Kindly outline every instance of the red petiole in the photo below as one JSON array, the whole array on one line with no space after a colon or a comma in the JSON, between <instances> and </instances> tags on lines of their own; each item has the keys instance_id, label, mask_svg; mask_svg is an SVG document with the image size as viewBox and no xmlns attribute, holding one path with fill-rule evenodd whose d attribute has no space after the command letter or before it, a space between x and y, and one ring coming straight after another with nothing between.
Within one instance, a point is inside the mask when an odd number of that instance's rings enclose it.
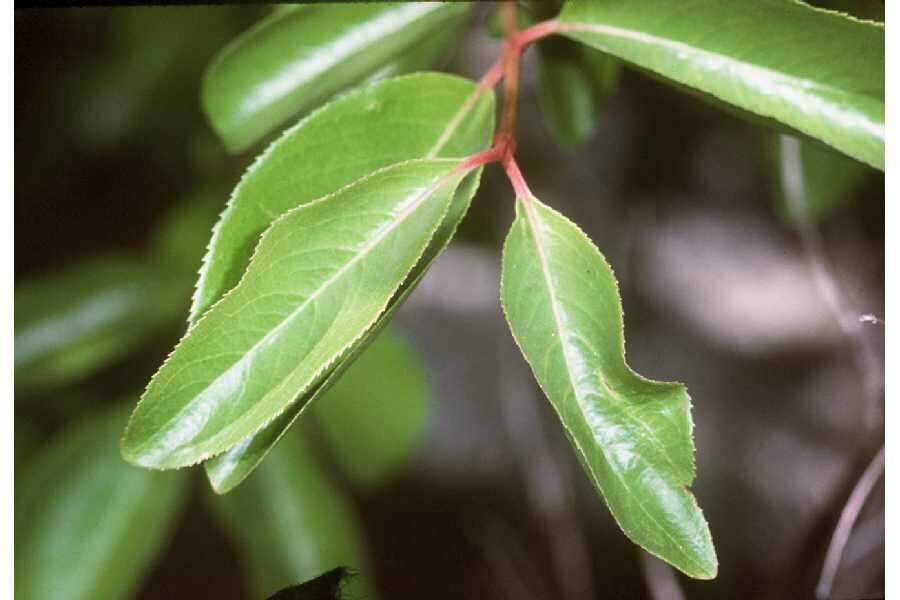
<instances>
[{"instance_id":1,"label":"red petiole","mask_svg":"<svg viewBox=\"0 0 900 600\"><path fill-rule=\"evenodd\" d=\"M542 38L556 33L561 25L556 19L541 22L518 32L515 2L506 2L500 6L504 13L505 39L501 57L480 79L476 96L496 85L501 79L505 79L504 100L501 116L501 126L495 137L492 147L487 150L471 155L460 165L460 169L467 169L495 162L501 163L517 195L526 200L531 197L531 193L514 158L516 143L515 129L517 113L520 57L525 48L530 44Z\"/></svg>"}]
</instances>

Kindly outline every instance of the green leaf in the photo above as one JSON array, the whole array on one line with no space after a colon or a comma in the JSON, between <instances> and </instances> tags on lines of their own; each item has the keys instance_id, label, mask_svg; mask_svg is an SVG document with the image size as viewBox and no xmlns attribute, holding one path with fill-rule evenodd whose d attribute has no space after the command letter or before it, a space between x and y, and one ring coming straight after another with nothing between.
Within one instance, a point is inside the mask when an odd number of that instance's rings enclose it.
<instances>
[{"instance_id":1,"label":"green leaf","mask_svg":"<svg viewBox=\"0 0 900 600\"><path fill-rule=\"evenodd\" d=\"M290 428L307 406L311 405L334 384L384 327L421 279L434 259L441 253L451 239L464 215L479 184L481 169L479 168L466 177L458 190L447 214L418 263L391 300L387 308L372 328L368 331L347 351L346 356L335 362L333 369L323 375L319 383L310 387L309 391L286 411L261 430L246 438L222 454L209 460L205 465L208 477L213 488L217 493L224 494L234 488L256 468L279 440Z\"/></svg>"},{"instance_id":2,"label":"green leaf","mask_svg":"<svg viewBox=\"0 0 900 600\"><path fill-rule=\"evenodd\" d=\"M378 336L360 357L312 409L312 413L323 433L329 450L353 482L369 488L374 487L400 468L409 458L421 439L427 425L429 390L424 368L415 352L408 343L389 329Z\"/></svg>"},{"instance_id":3,"label":"green leaf","mask_svg":"<svg viewBox=\"0 0 900 600\"><path fill-rule=\"evenodd\" d=\"M569 148L577 146L584 142L596 127L598 116L609 96L614 92L618 79L619 63L610 57L562 38L551 38L538 43L538 88L544 113L560 143Z\"/></svg>"},{"instance_id":4,"label":"green leaf","mask_svg":"<svg viewBox=\"0 0 900 600\"><path fill-rule=\"evenodd\" d=\"M415 158L465 156L489 146L493 130L494 98L492 93L486 93L473 103L466 103L476 91L476 84L461 78L438 74L417 74L384 81L345 95L304 119L269 147L248 170L234 191L227 207L215 229L198 283L189 319L193 322L235 285L244 271L260 235L276 217L295 207L331 193L382 167Z\"/></svg>"},{"instance_id":5,"label":"green leaf","mask_svg":"<svg viewBox=\"0 0 900 600\"><path fill-rule=\"evenodd\" d=\"M591 2L586 0L570 0L560 14L561 33L655 73L753 113L779 121L879 169L884 169L884 29L881 24L853 19L840 14L811 7L794 0L760 0L723 4L717 0L699 0L688 3L665 0Z\"/></svg>"},{"instance_id":6,"label":"green leaf","mask_svg":"<svg viewBox=\"0 0 900 600\"><path fill-rule=\"evenodd\" d=\"M221 196L228 191L220 186L210 186L209 188L196 190L188 194L164 215L156 229L150 242L148 257L160 273L178 280L179 288L186 280L189 296L194 285L197 271L202 262L211 229L218 219L221 208Z\"/></svg>"},{"instance_id":7,"label":"green leaf","mask_svg":"<svg viewBox=\"0 0 900 600\"><path fill-rule=\"evenodd\" d=\"M28 467L21 486L17 488L15 507L15 578L16 598L22 600L56 598L95 600L127 598L142 578L167 537L186 491L185 474L162 474L135 468L122 462L118 449L118 437L128 415L121 406L73 426L40 452Z\"/></svg>"},{"instance_id":8,"label":"green leaf","mask_svg":"<svg viewBox=\"0 0 900 600\"><path fill-rule=\"evenodd\" d=\"M796 223L804 218L796 211L808 212L813 219L817 220L826 218L852 197L854 192L869 178L878 172L868 166L849 158L815 141L803 141L791 135L769 136L771 172L778 194L778 210L785 221Z\"/></svg>"},{"instance_id":9,"label":"green leaf","mask_svg":"<svg viewBox=\"0 0 900 600\"><path fill-rule=\"evenodd\" d=\"M502 303L513 334L540 385L554 407L577 454L623 531L631 540L695 578L715 578L717 561L706 521L687 487L694 478L692 427L689 398L682 384L655 382L637 375L625 362L621 304L614 274L596 247L577 226L533 197L517 199L517 216L504 246L501 291Z\"/></svg>"},{"instance_id":10,"label":"green leaf","mask_svg":"<svg viewBox=\"0 0 900 600\"><path fill-rule=\"evenodd\" d=\"M15 381L17 389L28 390L48 389L86 375L108 365L128 353L162 324L174 318L183 307L172 300L167 288L154 271L132 257L110 255L81 261L38 279L17 284L15 291Z\"/></svg>"},{"instance_id":11,"label":"green leaf","mask_svg":"<svg viewBox=\"0 0 900 600\"><path fill-rule=\"evenodd\" d=\"M332 195L290 211L275 221L263 236L243 280L192 327L151 382L131 420L123 438L123 456L141 466L167 468L187 466L219 454L274 420L315 383L376 321L424 251L448 209L465 171L461 159L424 159L388 167Z\"/></svg>"},{"instance_id":12,"label":"green leaf","mask_svg":"<svg viewBox=\"0 0 900 600\"><path fill-rule=\"evenodd\" d=\"M336 567L345 567L364 573L349 579L348 583L357 590L354 598L372 598L372 593L363 593L369 585L364 575L367 565L364 557L360 531L348 502L329 482L316 464L298 431L287 436L269 458L241 488L226 496L216 496L210 500L215 513L238 543L257 597L265 597L282 588L316 577Z\"/></svg>"},{"instance_id":13,"label":"green leaf","mask_svg":"<svg viewBox=\"0 0 900 600\"><path fill-rule=\"evenodd\" d=\"M212 63L207 72L202 92L204 109L211 123L230 149L236 151L247 147L300 111L311 108L410 50L412 46L443 28L450 27L472 6L468 3L404 2L400 3L382 3L318 5L275 15L263 21L227 46Z\"/></svg>"},{"instance_id":14,"label":"green leaf","mask_svg":"<svg viewBox=\"0 0 900 600\"><path fill-rule=\"evenodd\" d=\"M451 53L456 49L452 47L452 41L460 35L460 31L465 23L466 14L462 13L445 23L439 30L435 31L402 54L396 57L379 69L364 79L360 85L364 86L381 80L437 68L448 59Z\"/></svg>"}]
</instances>

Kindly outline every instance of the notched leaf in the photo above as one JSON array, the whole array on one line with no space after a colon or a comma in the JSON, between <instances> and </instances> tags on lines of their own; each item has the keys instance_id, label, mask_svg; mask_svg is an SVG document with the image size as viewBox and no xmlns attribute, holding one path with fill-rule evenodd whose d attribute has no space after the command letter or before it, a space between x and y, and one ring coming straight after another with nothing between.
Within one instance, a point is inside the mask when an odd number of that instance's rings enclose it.
<instances>
[{"instance_id":1,"label":"notched leaf","mask_svg":"<svg viewBox=\"0 0 900 600\"><path fill-rule=\"evenodd\" d=\"M575 224L532 197L517 200L517 216L504 246L501 299L512 333L541 386L559 416L579 459L602 495L619 525L631 540L695 578L713 578L717 572L717 562L708 526L692 495L685 491L694 478L692 427L689 396L682 384L651 381L637 374L625 362L621 303L614 274L596 247Z\"/></svg>"}]
</instances>

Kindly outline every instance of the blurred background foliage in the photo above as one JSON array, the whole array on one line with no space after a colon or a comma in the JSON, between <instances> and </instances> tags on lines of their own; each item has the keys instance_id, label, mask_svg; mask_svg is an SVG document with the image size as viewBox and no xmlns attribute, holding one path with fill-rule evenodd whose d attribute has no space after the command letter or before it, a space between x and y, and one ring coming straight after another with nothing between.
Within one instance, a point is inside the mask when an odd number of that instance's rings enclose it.
<instances>
[{"instance_id":1,"label":"blurred background foliage","mask_svg":"<svg viewBox=\"0 0 900 600\"><path fill-rule=\"evenodd\" d=\"M279 7L220 6L15 11L15 379L16 595L22 598L260 598L339 565L352 565L351 598L661 598L660 579L673 576L623 538L574 459L505 328L498 304L499 246L512 218L512 195L500 171L490 168L457 240L385 332L247 481L228 496L214 496L200 470L158 473L131 468L118 457L118 434L142 388L185 329L190 296L210 230L236 181L262 145L230 157L201 115L200 93L204 69L227 41ZM851 488L883 439L883 393L864 379L882 378L883 332L877 322L841 327L822 289L804 232L813 226L832 279L855 314L883 315L884 175L809 141L785 146L784 139L570 42L548 39L525 57L519 159L535 193L582 225L612 262L622 289L631 364L650 377L687 382L693 398L699 479L693 488L707 512L722 566L712 583L676 579L687 598L809 598L831 533ZM879 489L867 502L837 574L835 598L877 597L883 590L883 494ZM479 7L455 40L447 32L381 76L432 64L477 79L499 52L488 7ZM809 210L798 218L787 199L784 149L795 147ZM883 2L820 2L870 18L883 18ZM545 18L546 4L531 3L533 19Z\"/></svg>"}]
</instances>

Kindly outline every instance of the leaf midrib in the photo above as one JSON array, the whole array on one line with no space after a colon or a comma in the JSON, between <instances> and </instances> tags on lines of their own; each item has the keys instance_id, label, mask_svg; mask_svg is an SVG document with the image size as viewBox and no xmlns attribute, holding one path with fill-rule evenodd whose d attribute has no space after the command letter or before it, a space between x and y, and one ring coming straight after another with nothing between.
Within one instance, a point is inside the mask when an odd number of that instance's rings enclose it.
<instances>
[{"instance_id":1,"label":"leaf midrib","mask_svg":"<svg viewBox=\"0 0 900 600\"><path fill-rule=\"evenodd\" d=\"M616 38L630 39L645 43L649 46L660 47L701 57L707 60L714 60L734 64L744 71L763 74L775 80L793 85L798 92L807 96L806 100L813 100L827 106L843 115L851 117L856 124L861 126L869 133L884 140L884 125L873 121L864 113L855 110L848 112L830 102L821 102L817 97L808 97L809 91L821 91L834 96L855 97L876 101L878 99L866 94L855 92L814 81L779 72L767 67L744 61L728 55L698 47L687 43L657 36L649 33L608 25L566 22L562 22L557 30L561 33L583 31ZM750 110L769 116L773 116L756 107ZM719 93L708 91L713 95L726 101ZM653 67L655 72L672 78Z\"/></svg>"}]
</instances>

